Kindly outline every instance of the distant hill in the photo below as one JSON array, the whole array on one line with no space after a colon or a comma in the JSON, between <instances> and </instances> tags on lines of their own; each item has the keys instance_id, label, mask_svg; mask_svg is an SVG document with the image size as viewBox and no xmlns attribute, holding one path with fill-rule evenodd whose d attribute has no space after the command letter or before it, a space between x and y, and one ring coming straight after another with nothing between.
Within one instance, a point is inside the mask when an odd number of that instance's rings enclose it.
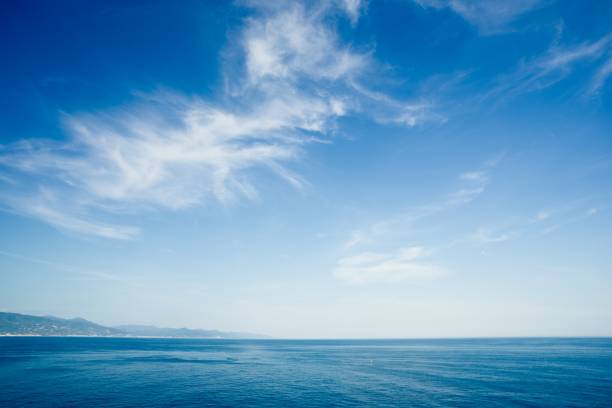
<instances>
[{"instance_id":1,"label":"distant hill","mask_svg":"<svg viewBox=\"0 0 612 408\"><path fill-rule=\"evenodd\" d=\"M230 332L224 332L216 330L191 329L187 328L160 328L155 326L141 325L123 325L114 327L116 329L134 336L147 337L162 337L185 338L265 338L265 336L250 333Z\"/></svg>"},{"instance_id":2,"label":"distant hill","mask_svg":"<svg viewBox=\"0 0 612 408\"><path fill-rule=\"evenodd\" d=\"M13 313L0 312L0 335L66 336L88 336L111 337L159 337L182 338L225 338L229 339L252 338L266 338L266 336L248 333L228 332L223 332L215 330L208 330L181 328L159 328L154 326L136 325L127 325L115 327L106 327L81 318L65 319L49 316L36 316Z\"/></svg>"},{"instance_id":3,"label":"distant hill","mask_svg":"<svg viewBox=\"0 0 612 408\"><path fill-rule=\"evenodd\" d=\"M119 330L99 325L81 318L69 319L65 319L49 316L44 317L11 313L6 313L0 312L0 335L29 335L52 336L117 336L123 334Z\"/></svg>"}]
</instances>

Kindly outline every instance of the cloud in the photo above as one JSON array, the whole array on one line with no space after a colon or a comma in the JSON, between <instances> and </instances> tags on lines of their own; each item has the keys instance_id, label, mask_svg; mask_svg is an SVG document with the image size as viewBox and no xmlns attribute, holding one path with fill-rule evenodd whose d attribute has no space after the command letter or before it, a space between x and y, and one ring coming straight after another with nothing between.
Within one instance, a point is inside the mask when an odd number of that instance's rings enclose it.
<instances>
[{"instance_id":1,"label":"cloud","mask_svg":"<svg viewBox=\"0 0 612 408\"><path fill-rule=\"evenodd\" d=\"M343 248L348 250L349 249L363 242L366 238L365 234L361 231L357 230L351 233L351 237L343 244Z\"/></svg>"},{"instance_id":2,"label":"cloud","mask_svg":"<svg viewBox=\"0 0 612 408\"><path fill-rule=\"evenodd\" d=\"M473 181L485 180L486 178L486 173L482 171L473 171L469 172L466 172L460 175L460 179L464 180Z\"/></svg>"},{"instance_id":3,"label":"cloud","mask_svg":"<svg viewBox=\"0 0 612 408\"><path fill-rule=\"evenodd\" d=\"M511 73L500 77L497 83L486 97L504 98L513 97L523 94L543 90L556 84L570 75L578 63L599 61L603 56L612 51L612 33L593 41L578 44L561 46L556 40L544 54L530 60L524 61ZM612 68L608 61L602 64L591 79L587 94L592 94L598 92L605 82L610 73Z\"/></svg>"},{"instance_id":4,"label":"cloud","mask_svg":"<svg viewBox=\"0 0 612 408\"><path fill-rule=\"evenodd\" d=\"M0 159L0 165L21 173L23 182L19 188L13 188L10 195L5 193L0 196L12 208L66 230L109 238L132 238L137 232L135 228L107 225L85 219L93 218L89 213L107 210L122 212L156 208L181 209L198 204L207 198L214 198L225 204L241 197L254 198L257 192L245 171L258 167L267 168L297 187L302 186L302 181L282 164L298 156L301 145L308 141L303 132L321 128L328 115L323 101L299 100L292 104L281 98L267 100L246 112L227 112L196 99L183 99L177 96L162 95L159 102L148 101L141 106L132 106L109 113L91 114L64 118L70 138L66 143L34 142L5 146Z\"/></svg>"},{"instance_id":5,"label":"cloud","mask_svg":"<svg viewBox=\"0 0 612 408\"><path fill-rule=\"evenodd\" d=\"M155 210L180 210L213 201L226 205L240 200L257 198L257 177L264 169L299 189L307 183L290 169L290 165L301 158L309 144L328 140L337 129L336 118L358 112L380 121L381 117L410 127L425 119L429 106L420 108L368 90L362 83L376 74L376 65L368 52L357 52L341 41L326 17L331 8L323 3L311 6L290 2L268 3L248 2L254 12L229 46L228 57L224 60L225 94L214 100L167 91L136 95L136 101L105 111L63 115L66 138L62 141L32 140L0 146L0 201L11 211L44 221L62 230L107 238L130 239L138 235L139 228L121 223L125 216ZM355 20L364 3L346 0L340 6Z\"/></svg>"},{"instance_id":6,"label":"cloud","mask_svg":"<svg viewBox=\"0 0 612 408\"><path fill-rule=\"evenodd\" d=\"M569 201L562 205L538 211L533 215L526 217L521 217L515 218L514 222L508 223L504 229L509 232L499 233L494 233L489 229L481 228L475 233L469 236L465 241L483 244L505 241L536 234L543 235L550 234L568 225L583 221L591 217L596 215L601 211L601 207L596 206L592 206L592 199L588 198L584 198L576 200Z\"/></svg>"},{"instance_id":7,"label":"cloud","mask_svg":"<svg viewBox=\"0 0 612 408\"><path fill-rule=\"evenodd\" d=\"M485 192L490 180L490 173L503 159L503 155L498 155L485 162L481 169L461 173L458 177L459 182L457 187L446 194L440 200L424 205L408 209L396 215L374 223L365 228L353 230L350 237L341 247L346 250L379 240L395 231L409 230L412 226L420 221L468 204L475 200Z\"/></svg>"},{"instance_id":8,"label":"cloud","mask_svg":"<svg viewBox=\"0 0 612 408\"><path fill-rule=\"evenodd\" d=\"M414 0L419 6L440 9L450 9L472 24L476 26L481 34L488 35L509 31L509 25L521 15L532 10L544 2L541 0L524 0L502 1L478 0Z\"/></svg>"},{"instance_id":9,"label":"cloud","mask_svg":"<svg viewBox=\"0 0 612 408\"><path fill-rule=\"evenodd\" d=\"M357 81L351 79L350 84L351 88L358 93L360 111L366 113L379 123L412 127L420 124L434 122L440 123L446 121L446 117L435 110L435 102L421 98L408 102L398 100L384 93L372 90Z\"/></svg>"},{"instance_id":10,"label":"cloud","mask_svg":"<svg viewBox=\"0 0 612 408\"><path fill-rule=\"evenodd\" d=\"M399 249L393 253L386 253L364 252L357 255L344 257L339 259L333 271L333 276L337 279L351 284L396 283L417 282L437 278L445 273L444 268L422 261L432 253L422 247L414 246Z\"/></svg>"},{"instance_id":11,"label":"cloud","mask_svg":"<svg viewBox=\"0 0 612 408\"><path fill-rule=\"evenodd\" d=\"M612 73L612 56L611 54L605 63L601 65L592 78L586 92L587 95L594 95L599 94L601 90L604 86L608 78Z\"/></svg>"},{"instance_id":12,"label":"cloud","mask_svg":"<svg viewBox=\"0 0 612 408\"><path fill-rule=\"evenodd\" d=\"M362 11L365 7L365 1L359 0L341 0L340 5L349 17L352 24L356 24L359 19L360 15Z\"/></svg>"},{"instance_id":13,"label":"cloud","mask_svg":"<svg viewBox=\"0 0 612 408\"><path fill-rule=\"evenodd\" d=\"M282 79L294 82L301 80L337 80L355 74L367 65L367 55L354 53L348 48L339 46L336 34L322 22L318 13L308 14L302 6L296 6L266 18L251 20L244 34L244 47L247 59L246 63L249 80L252 84L265 79Z\"/></svg>"},{"instance_id":14,"label":"cloud","mask_svg":"<svg viewBox=\"0 0 612 408\"><path fill-rule=\"evenodd\" d=\"M389 247L389 243L394 243L407 238L406 231L414 231L414 226L421 221L470 203L484 192L489 182L491 170L503 160L503 155L498 155L494 158L486 161L481 169L461 173L458 177L459 186L437 202L410 209L394 216L372 224L365 228L353 230L348 240L342 244L341 251L347 254L338 259L332 273L335 278L351 284L414 282L430 280L441 276L447 273L444 268L426 261L431 255L432 251L420 246L415 246L398 249L394 252L379 252L365 249L375 247ZM480 230L468 240L483 243L499 242L515 238L514 233L499 235L493 235L484 230ZM353 251L362 249L358 254Z\"/></svg>"},{"instance_id":15,"label":"cloud","mask_svg":"<svg viewBox=\"0 0 612 408\"><path fill-rule=\"evenodd\" d=\"M484 245L503 242L513 240L519 237L519 233L515 231L508 232L504 233L495 233L485 228L480 228L468 237L467 241L480 245Z\"/></svg>"},{"instance_id":16,"label":"cloud","mask_svg":"<svg viewBox=\"0 0 612 408\"><path fill-rule=\"evenodd\" d=\"M479 171L474 171L462 173L460 176L461 184L460 188L450 193L446 202L443 208L453 207L457 205L466 204L472 201L484 192L489 182L488 172L484 169Z\"/></svg>"}]
</instances>

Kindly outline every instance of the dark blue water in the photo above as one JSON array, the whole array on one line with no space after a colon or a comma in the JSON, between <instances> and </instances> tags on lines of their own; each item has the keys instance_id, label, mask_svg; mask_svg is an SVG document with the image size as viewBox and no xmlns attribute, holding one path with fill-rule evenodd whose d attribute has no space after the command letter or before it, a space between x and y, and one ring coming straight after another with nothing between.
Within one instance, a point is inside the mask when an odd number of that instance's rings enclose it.
<instances>
[{"instance_id":1,"label":"dark blue water","mask_svg":"<svg viewBox=\"0 0 612 408\"><path fill-rule=\"evenodd\" d=\"M265 340L251 341L150 339L68 338L0 338L0 406L99 407L145 406L149 407L184 406L351 407L375 406L438 407L573 406L596 407L612 406L612 339L504 339L468 340L304 341Z\"/></svg>"}]
</instances>

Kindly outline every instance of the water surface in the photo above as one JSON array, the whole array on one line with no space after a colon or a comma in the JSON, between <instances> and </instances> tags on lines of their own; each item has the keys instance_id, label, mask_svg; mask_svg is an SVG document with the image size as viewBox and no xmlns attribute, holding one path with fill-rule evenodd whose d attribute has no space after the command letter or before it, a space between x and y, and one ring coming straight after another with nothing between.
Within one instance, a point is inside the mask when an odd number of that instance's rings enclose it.
<instances>
[{"instance_id":1,"label":"water surface","mask_svg":"<svg viewBox=\"0 0 612 408\"><path fill-rule=\"evenodd\" d=\"M82 407L87 406L112 407L143 406L153 407L184 406L349 407L444 407L569 406L598 407L612 406L612 339L526 339L302 341L272 340L224 340L6 337L0 339L0 406Z\"/></svg>"}]
</instances>

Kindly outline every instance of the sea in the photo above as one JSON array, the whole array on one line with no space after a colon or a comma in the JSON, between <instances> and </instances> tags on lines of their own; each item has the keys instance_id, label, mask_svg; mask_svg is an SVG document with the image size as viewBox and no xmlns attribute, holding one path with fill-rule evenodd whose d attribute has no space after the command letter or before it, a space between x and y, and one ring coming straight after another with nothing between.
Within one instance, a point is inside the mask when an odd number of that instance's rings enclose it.
<instances>
[{"instance_id":1,"label":"sea","mask_svg":"<svg viewBox=\"0 0 612 408\"><path fill-rule=\"evenodd\" d=\"M1 337L0 342L0 407L508 407L612 407L612 338L455 339L409 340L247 340L51 337Z\"/></svg>"}]
</instances>

